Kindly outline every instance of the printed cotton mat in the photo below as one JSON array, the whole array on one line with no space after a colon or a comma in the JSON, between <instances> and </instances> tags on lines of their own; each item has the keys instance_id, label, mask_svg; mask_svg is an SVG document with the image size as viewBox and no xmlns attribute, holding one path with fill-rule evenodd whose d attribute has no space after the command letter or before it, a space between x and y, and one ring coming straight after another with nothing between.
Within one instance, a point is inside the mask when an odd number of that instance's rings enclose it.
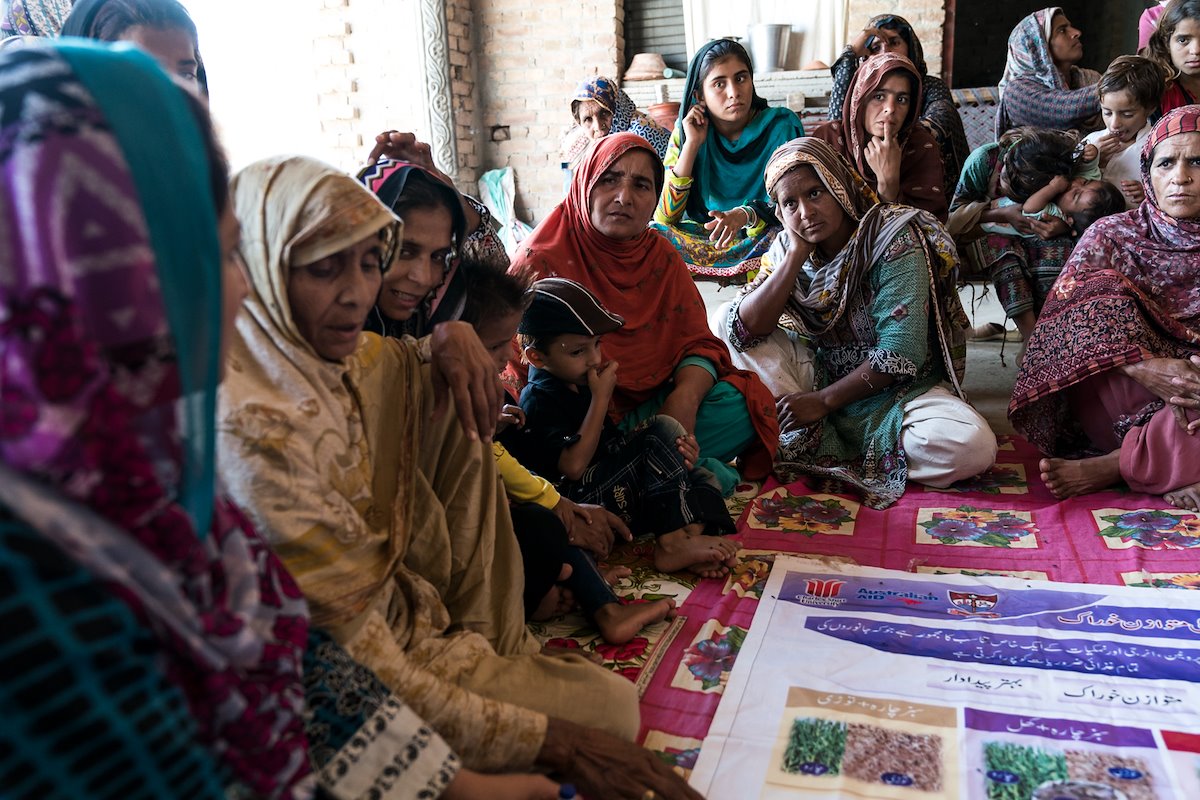
<instances>
[{"instance_id":1,"label":"printed cotton mat","mask_svg":"<svg viewBox=\"0 0 1200 800\"><path fill-rule=\"evenodd\" d=\"M1039 479L1036 451L1019 436L1002 437L997 466L982 476L941 491L913 485L895 506L881 512L860 505L853 494L828 493L819 481L741 486L729 503L738 516L739 563L726 580L701 580L689 574L665 575L654 570L650 557L653 544L649 538L620 548L609 563L629 566L634 573L618 585L617 592L627 599L675 597L680 616L649 628L625 645L609 645L577 614L533 627L550 644L598 652L607 666L637 683L642 700L642 743L686 774L692 768L750 624L775 554L783 553L918 573L998 574L1028 579L1200 590L1200 516L1171 507L1158 497L1115 490L1057 502Z\"/></svg>"}]
</instances>

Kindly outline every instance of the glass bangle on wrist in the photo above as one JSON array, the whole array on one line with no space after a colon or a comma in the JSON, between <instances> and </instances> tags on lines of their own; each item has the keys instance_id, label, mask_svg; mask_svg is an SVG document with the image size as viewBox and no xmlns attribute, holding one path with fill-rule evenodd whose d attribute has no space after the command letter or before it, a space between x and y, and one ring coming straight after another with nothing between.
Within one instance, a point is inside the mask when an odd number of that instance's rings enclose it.
<instances>
[{"instance_id":1,"label":"glass bangle on wrist","mask_svg":"<svg viewBox=\"0 0 1200 800\"><path fill-rule=\"evenodd\" d=\"M748 229L756 226L759 220L757 213L751 205L744 205L739 208L746 213L747 221L744 227Z\"/></svg>"}]
</instances>

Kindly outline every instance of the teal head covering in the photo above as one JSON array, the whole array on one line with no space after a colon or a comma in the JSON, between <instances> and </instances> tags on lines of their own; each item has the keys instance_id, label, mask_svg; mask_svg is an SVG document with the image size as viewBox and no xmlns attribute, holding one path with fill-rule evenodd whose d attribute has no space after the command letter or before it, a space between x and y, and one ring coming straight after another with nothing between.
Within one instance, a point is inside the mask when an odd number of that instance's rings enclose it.
<instances>
[{"instance_id":1,"label":"teal head covering","mask_svg":"<svg viewBox=\"0 0 1200 800\"><path fill-rule=\"evenodd\" d=\"M777 148L794 139L805 135L802 123L794 112L786 108L768 106L767 101L753 90L751 99L752 117L735 142L727 139L710 126L705 142L699 147L692 173L694 181L687 203L687 216L698 222L709 222L709 211L726 211L748 203L754 205L760 216L767 212L768 200L762 177L768 159ZM689 111L703 96L703 84L711 65L724 58L731 57L739 59L753 72L751 57L739 43L727 39L718 39L708 43L693 56L688 69L682 106L674 132L681 148L687 137L682 122Z\"/></svg>"},{"instance_id":2,"label":"teal head covering","mask_svg":"<svg viewBox=\"0 0 1200 800\"><path fill-rule=\"evenodd\" d=\"M215 408L220 362L221 262L209 151L195 108L152 58L128 45L109 47L79 42L17 50L4 59L0 169L4 171L3 217L18 223L5 235L0 256L0 300L5 318L25 320L2 334L0 388L7 408L22 408L19 417L5 416L0 445L5 465L59 486L71 497L112 519L140 510L148 517L176 505L188 515L196 536L207 535L214 505ZM52 337L27 333L43 326L54 332Z\"/></svg>"}]
</instances>

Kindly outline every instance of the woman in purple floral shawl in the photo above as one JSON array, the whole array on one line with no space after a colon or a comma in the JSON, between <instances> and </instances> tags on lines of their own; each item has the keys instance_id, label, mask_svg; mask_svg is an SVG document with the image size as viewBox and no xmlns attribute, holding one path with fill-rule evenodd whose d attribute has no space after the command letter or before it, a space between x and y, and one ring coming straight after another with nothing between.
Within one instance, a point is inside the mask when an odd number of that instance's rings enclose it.
<instances>
[{"instance_id":1,"label":"woman in purple floral shawl","mask_svg":"<svg viewBox=\"0 0 1200 800\"><path fill-rule=\"evenodd\" d=\"M1048 456L1040 465L1043 480L1057 497L1068 497L1098 490L1123 480L1132 490L1161 495L1178 507L1200 511L1200 385L1200 105L1179 107L1158 121L1146 143L1141 160L1145 199L1139 208L1101 220L1084 234L1054 287L1033 332L1008 412L1015 427Z\"/></svg>"}]
</instances>

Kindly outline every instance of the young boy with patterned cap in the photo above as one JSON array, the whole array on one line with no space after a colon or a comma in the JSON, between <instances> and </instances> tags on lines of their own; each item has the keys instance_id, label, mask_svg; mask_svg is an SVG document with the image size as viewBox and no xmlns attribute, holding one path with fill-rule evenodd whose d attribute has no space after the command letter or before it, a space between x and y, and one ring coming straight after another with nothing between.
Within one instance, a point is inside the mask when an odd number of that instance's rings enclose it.
<instances>
[{"instance_id":1,"label":"young boy with patterned cap","mask_svg":"<svg viewBox=\"0 0 1200 800\"><path fill-rule=\"evenodd\" d=\"M578 503L599 503L623 518L635 534L652 533L657 537L654 559L657 569L667 572L689 569L703 576L723 576L737 551L737 544L720 537L735 530L716 479L708 471L694 467L699 445L673 417L653 416L631 432L623 434L608 416L619 365L602 357L601 337L619 329L625 321L607 310L585 287L568 279L550 278L537 281L530 290L532 297L517 330L525 358L531 365L529 380L519 399L526 418L515 454L523 464L555 483L562 493Z\"/></svg>"}]
</instances>

